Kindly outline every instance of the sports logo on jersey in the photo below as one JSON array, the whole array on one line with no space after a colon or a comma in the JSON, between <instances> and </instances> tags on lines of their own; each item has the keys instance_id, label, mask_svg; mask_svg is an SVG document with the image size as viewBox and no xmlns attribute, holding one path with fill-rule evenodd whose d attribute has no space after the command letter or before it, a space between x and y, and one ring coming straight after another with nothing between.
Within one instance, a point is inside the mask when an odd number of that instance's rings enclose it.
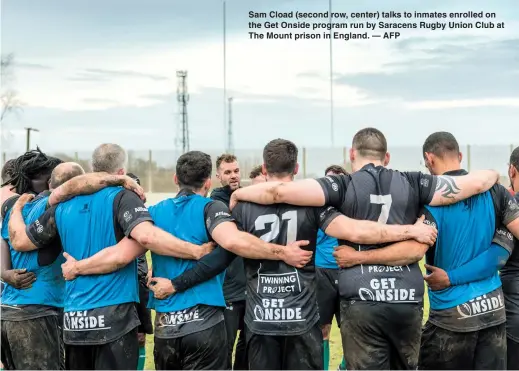
<instances>
[{"instance_id":1,"label":"sports logo on jersey","mask_svg":"<svg viewBox=\"0 0 519 371\"><path fill-rule=\"evenodd\" d=\"M127 222L129 222L132 218L132 216L130 212L128 211L126 211L123 215L124 220Z\"/></svg>"},{"instance_id":2,"label":"sports logo on jersey","mask_svg":"<svg viewBox=\"0 0 519 371\"><path fill-rule=\"evenodd\" d=\"M215 217L215 219L221 216L228 217L232 216L228 213L224 211L220 211L220 212L215 213L214 219Z\"/></svg>"},{"instance_id":3,"label":"sports logo on jersey","mask_svg":"<svg viewBox=\"0 0 519 371\"><path fill-rule=\"evenodd\" d=\"M513 241L514 236L512 235L513 234L506 229L500 228L496 231L497 234L505 237L511 241Z\"/></svg>"},{"instance_id":4,"label":"sports logo on jersey","mask_svg":"<svg viewBox=\"0 0 519 371\"><path fill-rule=\"evenodd\" d=\"M334 179L332 177L328 176L326 176L325 179L327 179L330 183L333 190L333 191L337 192L338 190L338 186Z\"/></svg>"},{"instance_id":5,"label":"sports logo on jersey","mask_svg":"<svg viewBox=\"0 0 519 371\"><path fill-rule=\"evenodd\" d=\"M415 302L416 300L415 295L416 291L415 289L397 288L397 278L374 278L370 280L370 287L368 288L363 287L359 289L358 294L361 300L366 301L395 302Z\"/></svg>"},{"instance_id":6,"label":"sports logo on jersey","mask_svg":"<svg viewBox=\"0 0 519 371\"><path fill-rule=\"evenodd\" d=\"M134 212L138 213L139 212L147 212L148 210L147 208L143 207L138 207L134 209Z\"/></svg>"},{"instance_id":7,"label":"sports logo on jersey","mask_svg":"<svg viewBox=\"0 0 519 371\"><path fill-rule=\"evenodd\" d=\"M160 316L158 322L160 327L168 327L180 325L193 322L204 321L204 318L200 318L199 311L197 307L192 307L194 308L189 308L181 311L164 313L156 314Z\"/></svg>"},{"instance_id":8,"label":"sports logo on jersey","mask_svg":"<svg viewBox=\"0 0 519 371\"><path fill-rule=\"evenodd\" d=\"M261 298L261 305L256 305L253 312L255 322L295 322L306 321L302 317L302 308L298 307L286 307L287 301L285 298L278 298L272 297L277 295L301 293L302 289L297 268L293 272L274 274L270 274L258 273L258 285L256 291Z\"/></svg>"},{"instance_id":9,"label":"sports logo on jersey","mask_svg":"<svg viewBox=\"0 0 519 371\"><path fill-rule=\"evenodd\" d=\"M504 308L504 302L503 298L501 294L497 294L496 296L485 295L476 297L476 298L457 306L457 310L460 316L458 319L464 319L480 315L497 311Z\"/></svg>"},{"instance_id":10,"label":"sports logo on jersey","mask_svg":"<svg viewBox=\"0 0 519 371\"><path fill-rule=\"evenodd\" d=\"M75 312L66 312L64 315L64 331L82 331L103 330L107 330L112 327L105 325L105 316L101 315L95 316L89 315L88 311L79 311Z\"/></svg>"},{"instance_id":11,"label":"sports logo on jersey","mask_svg":"<svg viewBox=\"0 0 519 371\"><path fill-rule=\"evenodd\" d=\"M44 229L39 220L37 220L36 219L35 224L37 227L37 233L42 233Z\"/></svg>"},{"instance_id":12,"label":"sports logo on jersey","mask_svg":"<svg viewBox=\"0 0 519 371\"><path fill-rule=\"evenodd\" d=\"M428 187L429 185L429 179L427 178L421 178L420 183L420 185L424 187Z\"/></svg>"},{"instance_id":13,"label":"sports logo on jersey","mask_svg":"<svg viewBox=\"0 0 519 371\"><path fill-rule=\"evenodd\" d=\"M431 221L427 219L424 219L423 223L431 226L434 228L438 228L437 227L436 223Z\"/></svg>"}]
</instances>

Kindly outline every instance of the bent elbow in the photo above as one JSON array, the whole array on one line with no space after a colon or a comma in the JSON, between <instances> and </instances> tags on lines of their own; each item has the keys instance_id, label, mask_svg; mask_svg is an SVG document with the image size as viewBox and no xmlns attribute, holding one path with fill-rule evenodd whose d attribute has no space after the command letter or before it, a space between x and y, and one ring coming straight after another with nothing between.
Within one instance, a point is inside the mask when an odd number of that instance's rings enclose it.
<instances>
[{"instance_id":1,"label":"bent elbow","mask_svg":"<svg viewBox=\"0 0 519 371\"><path fill-rule=\"evenodd\" d=\"M132 236L141 246L147 249L149 249L153 244L153 240L154 242L155 235L153 230L149 229L137 234L136 236Z\"/></svg>"},{"instance_id":2,"label":"bent elbow","mask_svg":"<svg viewBox=\"0 0 519 371\"><path fill-rule=\"evenodd\" d=\"M270 193L272 197L274 203L284 203L285 199L284 197L283 190L284 183L279 183L281 184L277 185L270 189Z\"/></svg>"},{"instance_id":3,"label":"bent elbow","mask_svg":"<svg viewBox=\"0 0 519 371\"><path fill-rule=\"evenodd\" d=\"M226 239L226 241L221 241L224 242L219 245L221 246L227 250L235 254L238 254L240 248L243 244L244 240L240 238L237 238L233 236Z\"/></svg>"},{"instance_id":4,"label":"bent elbow","mask_svg":"<svg viewBox=\"0 0 519 371\"><path fill-rule=\"evenodd\" d=\"M429 246L425 244L421 244L415 251L414 256L414 261L417 262L423 259L425 255L429 248Z\"/></svg>"}]
</instances>

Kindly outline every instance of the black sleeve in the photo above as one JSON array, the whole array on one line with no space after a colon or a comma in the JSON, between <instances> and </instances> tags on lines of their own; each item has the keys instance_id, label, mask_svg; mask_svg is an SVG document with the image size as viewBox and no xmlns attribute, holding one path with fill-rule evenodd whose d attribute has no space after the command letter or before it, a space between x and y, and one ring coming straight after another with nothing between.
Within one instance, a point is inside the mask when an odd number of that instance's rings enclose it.
<instances>
[{"instance_id":1,"label":"black sleeve","mask_svg":"<svg viewBox=\"0 0 519 371\"><path fill-rule=\"evenodd\" d=\"M495 185L491 193L496 199L494 203L496 207L497 221L500 222L504 227L519 217L519 205L515 198L501 185Z\"/></svg>"},{"instance_id":2,"label":"black sleeve","mask_svg":"<svg viewBox=\"0 0 519 371\"><path fill-rule=\"evenodd\" d=\"M425 216L424 220L424 224L430 225L435 228L438 229L438 222L434 216L427 207L423 207L420 211L419 216L423 215ZM430 251L433 255L434 256L434 250L436 247L436 240L434 244L429 248L428 252ZM430 263L428 264L432 264L432 259Z\"/></svg>"},{"instance_id":3,"label":"black sleeve","mask_svg":"<svg viewBox=\"0 0 519 371\"><path fill-rule=\"evenodd\" d=\"M214 277L224 271L232 262L236 257L236 255L229 251L217 246L217 248L199 260L193 268L185 272L180 276L172 280L172 282L175 288L176 292L182 292Z\"/></svg>"},{"instance_id":4,"label":"black sleeve","mask_svg":"<svg viewBox=\"0 0 519 371\"><path fill-rule=\"evenodd\" d=\"M7 213L14 205L20 196L18 195L14 196L13 196L4 201L1 208L1 218L3 219Z\"/></svg>"},{"instance_id":5,"label":"black sleeve","mask_svg":"<svg viewBox=\"0 0 519 371\"><path fill-rule=\"evenodd\" d=\"M138 278L139 282L141 286L147 287L147 283L148 265L146 254L144 254L137 258Z\"/></svg>"},{"instance_id":6,"label":"black sleeve","mask_svg":"<svg viewBox=\"0 0 519 371\"><path fill-rule=\"evenodd\" d=\"M26 227L26 232L28 237L35 246L39 249L44 248L51 245L56 242L59 237L55 218L56 206L52 206L42 215L31 224Z\"/></svg>"},{"instance_id":7,"label":"black sleeve","mask_svg":"<svg viewBox=\"0 0 519 371\"><path fill-rule=\"evenodd\" d=\"M421 173L423 172L405 172L401 174L404 174L408 180L412 188L415 190L419 204L422 205L428 205L432 200L434 196L435 191L438 177L432 175Z\"/></svg>"},{"instance_id":8,"label":"black sleeve","mask_svg":"<svg viewBox=\"0 0 519 371\"><path fill-rule=\"evenodd\" d=\"M328 175L330 176L323 177L316 179L321 186L325 195L325 206L332 206L339 209L344 202L346 196L346 192L351 179L349 175Z\"/></svg>"},{"instance_id":9,"label":"black sleeve","mask_svg":"<svg viewBox=\"0 0 519 371\"><path fill-rule=\"evenodd\" d=\"M507 228L501 225L497 227L493 238L492 243L494 243L502 247L507 250L509 254L512 254L515 244L514 237L511 232L509 232Z\"/></svg>"},{"instance_id":10,"label":"black sleeve","mask_svg":"<svg viewBox=\"0 0 519 371\"><path fill-rule=\"evenodd\" d=\"M314 208L315 215L319 228L324 232L329 225L334 219L342 214L337 211L334 207L330 206L326 206L322 207Z\"/></svg>"},{"instance_id":11,"label":"black sleeve","mask_svg":"<svg viewBox=\"0 0 519 371\"><path fill-rule=\"evenodd\" d=\"M130 235L133 229L139 224L148 221L153 222L150 213L140 198L133 192L125 189L126 190L121 191L120 197L116 197L114 201L114 211L118 225L119 225L125 236L131 238Z\"/></svg>"},{"instance_id":12,"label":"black sleeve","mask_svg":"<svg viewBox=\"0 0 519 371\"><path fill-rule=\"evenodd\" d=\"M212 201L207 204L204 210L204 218L206 222L206 228L210 237L214 229L220 224L224 222L234 222L229 209L223 202L219 201Z\"/></svg>"},{"instance_id":13,"label":"black sleeve","mask_svg":"<svg viewBox=\"0 0 519 371\"><path fill-rule=\"evenodd\" d=\"M231 215L235 222L237 226L237 227L240 231L244 231L243 226L244 223L243 218L244 203L242 202L238 202L232 211Z\"/></svg>"}]
</instances>

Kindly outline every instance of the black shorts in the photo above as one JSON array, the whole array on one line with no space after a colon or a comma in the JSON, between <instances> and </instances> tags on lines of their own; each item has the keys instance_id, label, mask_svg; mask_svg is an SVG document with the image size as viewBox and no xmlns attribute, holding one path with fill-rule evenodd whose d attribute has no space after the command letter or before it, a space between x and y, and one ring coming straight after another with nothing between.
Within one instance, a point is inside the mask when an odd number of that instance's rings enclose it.
<instances>
[{"instance_id":1,"label":"black shorts","mask_svg":"<svg viewBox=\"0 0 519 371\"><path fill-rule=\"evenodd\" d=\"M323 366L323 341L322 332L319 325L317 324L306 333L302 335L292 336L270 336L253 334L247 331L247 355L249 362L249 366L251 370L322 370Z\"/></svg>"},{"instance_id":2,"label":"black shorts","mask_svg":"<svg viewBox=\"0 0 519 371\"><path fill-rule=\"evenodd\" d=\"M139 303L135 303L137 311L138 316L141 323L138 328L138 333L153 334L153 328L151 316L151 310L147 308L149 297L149 289L139 284Z\"/></svg>"},{"instance_id":3,"label":"black shorts","mask_svg":"<svg viewBox=\"0 0 519 371\"><path fill-rule=\"evenodd\" d=\"M320 268L316 268L317 288L317 297L321 326L331 324L335 315L338 327L340 327L340 298L338 284L339 269Z\"/></svg>"},{"instance_id":4,"label":"black shorts","mask_svg":"<svg viewBox=\"0 0 519 371\"><path fill-rule=\"evenodd\" d=\"M429 322L423 328L419 361L419 369L427 370L444 369L470 369L479 370L483 369L500 370L504 370L508 367L506 363L507 351L506 328L504 322L503 324L472 332L453 332L439 327ZM509 365L508 369L514 369Z\"/></svg>"},{"instance_id":5,"label":"black shorts","mask_svg":"<svg viewBox=\"0 0 519 371\"><path fill-rule=\"evenodd\" d=\"M156 370L225 370L228 364L226 347L227 339L224 320L214 326L208 329L181 337L168 339L163 339L155 337L154 356Z\"/></svg>"},{"instance_id":6,"label":"black shorts","mask_svg":"<svg viewBox=\"0 0 519 371\"><path fill-rule=\"evenodd\" d=\"M510 370L519 370L519 343L508 337L507 340L507 369Z\"/></svg>"},{"instance_id":7,"label":"black shorts","mask_svg":"<svg viewBox=\"0 0 519 371\"><path fill-rule=\"evenodd\" d=\"M66 365L68 370L136 370L138 365L139 353L139 348L137 334L137 326L133 330L110 343L99 345L66 345L67 356L66 357Z\"/></svg>"},{"instance_id":8,"label":"black shorts","mask_svg":"<svg viewBox=\"0 0 519 371\"><path fill-rule=\"evenodd\" d=\"M248 369L246 354L246 344L244 330L244 321L246 302L244 301L236 301L238 302L228 303L224 314L225 325L227 333L228 349L228 369L240 370L244 370ZM240 331L240 333L236 347L234 366L232 362L232 356L238 331Z\"/></svg>"},{"instance_id":9,"label":"black shorts","mask_svg":"<svg viewBox=\"0 0 519 371\"><path fill-rule=\"evenodd\" d=\"M61 320L58 316L52 315L29 320L19 321L1 321L1 360L5 370L23 369L30 370L42 369L53 370L65 370L65 358L63 338L61 324Z\"/></svg>"},{"instance_id":10,"label":"black shorts","mask_svg":"<svg viewBox=\"0 0 519 371\"><path fill-rule=\"evenodd\" d=\"M379 370L398 369L402 370L417 369L423 313L423 308L421 304L370 302L353 302L341 300L341 332L344 356L348 369L366 369Z\"/></svg>"}]
</instances>

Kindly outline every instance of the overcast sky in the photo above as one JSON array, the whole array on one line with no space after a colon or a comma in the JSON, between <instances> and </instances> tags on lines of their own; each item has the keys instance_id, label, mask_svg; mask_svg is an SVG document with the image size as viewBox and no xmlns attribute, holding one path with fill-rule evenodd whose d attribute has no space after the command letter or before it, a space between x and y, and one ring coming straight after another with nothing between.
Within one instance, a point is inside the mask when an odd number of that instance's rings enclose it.
<instances>
[{"instance_id":1,"label":"overcast sky","mask_svg":"<svg viewBox=\"0 0 519 371\"><path fill-rule=\"evenodd\" d=\"M10 151L21 151L25 145L23 127L30 126L42 130L33 140L46 149L89 151L102 142L117 142L131 149L174 149L177 123L176 70L188 69L190 148L222 150L225 145L223 55L223 13L221 0L2 0L1 19L1 54L14 53L16 62L12 84L26 104L23 112L8 119ZM516 0L421 1L371 1L369 6L340 0L334 0L333 11L482 11L498 13L494 23L505 22L505 29L461 30L402 30L400 40L333 41L333 53L335 146L349 146L354 132L366 126L376 126L387 135L390 146L420 146L428 134L440 130L452 131L463 144L511 144L516 137L519 115L519 7ZM282 1L278 0L227 0L227 94L233 97L234 140L236 148L261 148L268 140L278 137L291 139L301 146L330 147L330 65L328 40L288 41L250 40L248 34L248 11L326 11L329 0Z\"/></svg>"}]
</instances>

